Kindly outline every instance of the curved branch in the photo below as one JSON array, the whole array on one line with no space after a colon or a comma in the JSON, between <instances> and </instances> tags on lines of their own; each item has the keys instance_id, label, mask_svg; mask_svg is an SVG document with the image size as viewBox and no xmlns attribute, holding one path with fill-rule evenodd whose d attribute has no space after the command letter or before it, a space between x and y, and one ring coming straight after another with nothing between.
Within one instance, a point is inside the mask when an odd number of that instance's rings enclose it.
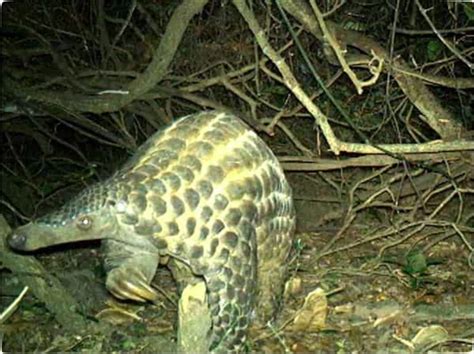
<instances>
[{"instance_id":1,"label":"curved branch","mask_svg":"<svg viewBox=\"0 0 474 354\"><path fill-rule=\"evenodd\" d=\"M430 127L444 140L449 141L460 137L464 133L461 125L453 118L452 114L441 105L437 99L423 83L420 79L404 74L404 71L410 71L409 67L404 60L400 58L396 61L392 61L386 50L375 41L355 31L347 30L333 22L327 20L326 23L331 31L342 44L341 46L350 46L355 47L364 52L370 54L372 50L378 57L382 58L389 68L391 64L395 70L392 73L399 86L425 118ZM304 28L320 40L324 42L323 35L320 30L317 22L312 13L311 9L305 1L299 0L280 0L282 7L298 21L302 24Z\"/></svg>"},{"instance_id":2,"label":"curved branch","mask_svg":"<svg viewBox=\"0 0 474 354\"><path fill-rule=\"evenodd\" d=\"M172 60L191 19L202 10L208 0L184 0L175 10L167 26L166 30L158 47L154 53L152 60L144 72L135 79L126 88L121 88L119 94L108 94L92 96L87 96L70 92L54 92L48 91L38 92L18 85L13 81L5 78L5 85L16 95L26 100L35 100L64 107L67 110L98 113L110 112L115 111L130 103L157 85L168 72L169 66ZM114 88L116 90L120 88Z\"/></svg>"},{"instance_id":3,"label":"curved branch","mask_svg":"<svg viewBox=\"0 0 474 354\"><path fill-rule=\"evenodd\" d=\"M315 118L323 133L330 147L334 154L339 155L340 151L338 144L338 140L328 122L327 118L311 100L302 88L281 55L272 48L265 35L265 33L260 26L250 8L246 5L245 0L234 0L233 2L237 9L248 24L264 54L270 58L282 74L286 86L294 93L297 98L308 110Z\"/></svg>"}]
</instances>

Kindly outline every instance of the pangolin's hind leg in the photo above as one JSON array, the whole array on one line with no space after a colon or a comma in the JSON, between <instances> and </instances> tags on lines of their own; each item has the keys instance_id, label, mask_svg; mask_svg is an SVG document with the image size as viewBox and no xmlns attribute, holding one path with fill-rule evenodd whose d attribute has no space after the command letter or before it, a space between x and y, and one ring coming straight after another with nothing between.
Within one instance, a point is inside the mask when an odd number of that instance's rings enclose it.
<instances>
[{"instance_id":1,"label":"pangolin's hind leg","mask_svg":"<svg viewBox=\"0 0 474 354\"><path fill-rule=\"evenodd\" d=\"M216 353L227 353L242 352L246 338L246 333L251 317L251 312L255 304L257 276L255 227L245 220L240 223L239 230L228 234L227 240L222 239L215 251L215 263L204 274L208 290L209 306L211 311L212 327L210 351Z\"/></svg>"},{"instance_id":2,"label":"pangolin's hind leg","mask_svg":"<svg viewBox=\"0 0 474 354\"><path fill-rule=\"evenodd\" d=\"M267 254L259 253L258 282L258 290L256 310L256 321L258 325L265 325L267 321L271 320L275 315L280 306L282 292L287 274L288 253L290 249L291 243L287 233L274 233L276 240L275 242L279 244L279 248L275 249L271 259Z\"/></svg>"},{"instance_id":3,"label":"pangolin's hind leg","mask_svg":"<svg viewBox=\"0 0 474 354\"><path fill-rule=\"evenodd\" d=\"M271 195L268 199L268 204L275 206L274 210L266 217L256 229L258 246L258 289L256 311L257 321L258 325L265 325L267 321L271 320L275 315L280 306L282 293L287 274L288 263L289 259L295 225L295 216L292 201L288 194L278 197Z\"/></svg>"}]
</instances>

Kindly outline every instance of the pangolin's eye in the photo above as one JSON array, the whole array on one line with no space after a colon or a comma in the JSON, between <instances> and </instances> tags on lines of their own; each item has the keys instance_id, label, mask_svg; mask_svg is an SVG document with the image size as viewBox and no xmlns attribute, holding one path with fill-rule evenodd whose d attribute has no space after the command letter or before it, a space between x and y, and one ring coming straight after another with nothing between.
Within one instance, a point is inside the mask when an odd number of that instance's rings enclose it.
<instances>
[{"instance_id":1,"label":"pangolin's eye","mask_svg":"<svg viewBox=\"0 0 474 354\"><path fill-rule=\"evenodd\" d=\"M76 223L77 227L83 230L87 230L91 228L92 226L92 219L91 217L87 215L84 215L77 218Z\"/></svg>"}]
</instances>

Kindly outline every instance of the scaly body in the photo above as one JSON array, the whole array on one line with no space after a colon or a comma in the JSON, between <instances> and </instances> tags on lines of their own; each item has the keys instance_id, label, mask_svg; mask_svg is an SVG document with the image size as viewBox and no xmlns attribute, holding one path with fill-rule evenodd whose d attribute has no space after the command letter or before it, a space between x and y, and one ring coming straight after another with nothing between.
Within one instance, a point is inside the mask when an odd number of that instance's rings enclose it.
<instances>
[{"instance_id":1,"label":"scaly body","mask_svg":"<svg viewBox=\"0 0 474 354\"><path fill-rule=\"evenodd\" d=\"M282 290L295 222L291 190L276 158L262 140L237 117L219 112L203 112L182 118L166 129L155 134L145 142L123 168L107 180L92 186L56 211L17 229L9 238L9 245L18 250L33 250L55 244L84 240L102 239L107 274L106 287L117 298L143 301L156 299L156 293L150 285L161 257L168 256L194 276L205 278L212 318L211 351L241 351L252 311L256 309L257 318L265 320L272 316Z\"/></svg>"}]
</instances>

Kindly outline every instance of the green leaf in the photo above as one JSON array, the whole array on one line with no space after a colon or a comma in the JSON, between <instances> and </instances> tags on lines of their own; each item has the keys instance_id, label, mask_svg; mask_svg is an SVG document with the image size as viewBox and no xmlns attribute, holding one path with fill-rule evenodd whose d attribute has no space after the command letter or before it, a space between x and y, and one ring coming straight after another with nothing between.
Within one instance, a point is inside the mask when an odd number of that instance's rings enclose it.
<instances>
[{"instance_id":1,"label":"green leaf","mask_svg":"<svg viewBox=\"0 0 474 354\"><path fill-rule=\"evenodd\" d=\"M421 252L416 251L409 253L406 258L406 265L403 270L407 273L411 275L417 274L421 274L425 272L427 268L427 262L425 257Z\"/></svg>"},{"instance_id":2,"label":"green leaf","mask_svg":"<svg viewBox=\"0 0 474 354\"><path fill-rule=\"evenodd\" d=\"M427 55L429 60L432 61L437 60L440 56L443 47L440 41L436 40L431 40L428 42L427 49Z\"/></svg>"}]
</instances>

